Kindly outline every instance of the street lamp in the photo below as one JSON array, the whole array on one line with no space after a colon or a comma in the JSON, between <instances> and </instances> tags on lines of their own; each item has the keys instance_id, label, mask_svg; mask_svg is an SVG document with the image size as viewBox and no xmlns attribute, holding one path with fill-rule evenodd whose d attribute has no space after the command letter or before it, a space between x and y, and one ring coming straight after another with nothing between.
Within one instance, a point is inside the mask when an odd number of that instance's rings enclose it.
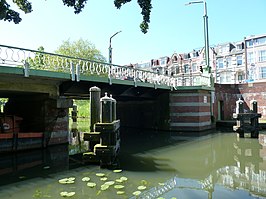
<instances>
[{"instance_id":1,"label":"street lamp","mask_svg":"<svg viewBox=\"0 0 266 199\"><path fill-rule=\"evenodd\" d=\"M109 62L111 65L112 61L112 53L111 40L114 36L123 31L119 31L117 32L110 37L109 44Z\"/></svg>"},{"instance_id":2,"label":"street lamp","mask_svg":"<svg viewBox=\"0 0 266 199\"><path fill-rule=\"evenodd\" d=\"M193 1L189 2L186 4L184 5L190 5L194 4L203 3L204 5L204 17L203 15L204 21L204 32L205 48L205 60L208 73L211 73L211 71L209 56L209 41L208 26L208 22L207 9L207 5L206 0L202 0L204 1Z\"/></svg>"}]
</instances>

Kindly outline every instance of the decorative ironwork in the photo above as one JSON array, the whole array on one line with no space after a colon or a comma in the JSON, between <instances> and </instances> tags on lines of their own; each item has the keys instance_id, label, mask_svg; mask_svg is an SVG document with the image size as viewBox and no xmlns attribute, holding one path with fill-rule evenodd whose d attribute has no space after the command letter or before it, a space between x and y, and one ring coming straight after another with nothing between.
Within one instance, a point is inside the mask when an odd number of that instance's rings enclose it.
<instances>
[{"instance_id":1,"label":"decorative ironwork","mask_svg":"<svg viewBox=\"0 0 266 199\"><path fill-rule=\"evenodd\" d=\"M112 84L112 79L119 79L127 81L134 81L135 86L137 86L139 82L144 82L154 84L156 89L156 85L163 85L168 86L171 88L177 89L178 86L195 86L199 85L210 86L210 77L205 77L201 75L193 76L193 81L189 81L189 84L186 84L186 76L175 75L171 76L164 75L151 71L138 69L133 67L127 66L123 66L91 60L52 53L15 47L4 45L0 45L0 65L5 66L16 67L20 67L24 68L26 77L29 76L29 70L34 69L41 70L45 70L69 73L71 74L71 79L74 81L80 81L80 75L89 76L96 76L105 77L109 79L110 84Z\"/></svg>"}]
</instances>

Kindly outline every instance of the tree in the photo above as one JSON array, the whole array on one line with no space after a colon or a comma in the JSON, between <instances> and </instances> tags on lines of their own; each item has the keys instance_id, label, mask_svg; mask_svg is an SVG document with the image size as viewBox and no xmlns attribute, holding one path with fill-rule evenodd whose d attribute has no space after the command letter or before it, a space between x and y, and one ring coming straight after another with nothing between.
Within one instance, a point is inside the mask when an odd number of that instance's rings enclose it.
<instances>
[{"instance_id":1,"label":"tree","mask_svg":"<svg viewBox=\"0 0 266 199\"><path fill-rule=\"evenodd\" d=\"M151 0L138 0L138 3L142 10L141 15L142 13L143 19L143 20L141 24L140 25L141 31L145 34L146 34L149 28L150 18L150 14L152 7ZM120 9L122 5L127 3L131 1L132 0L114 0L114 3L117 8Z\"/></svg>"},{"instance_id":2,"label":"tree","mask_svg":"<svg viewBox=\"0 0 266 199\"><path fill-rule=\"evenodd\" d=\"M96 46L87 40L80 39L72 42L68 39L69 40L63 41L63 42L58 48L55 52L56 54L60 54L73 57L82 58L86 59L99 61L104 62L106 62L106 58L101 54L99 50L94 47Z\"/></svg>"},{"instance_id":3,"label":"tree","mask_svg":"<svg viewBox=\"0 0 266 199\"><path fill-rule=\"evenodd\" d=\"M55 54L51 54L47 53L44 52L44 48L42 46L38 48L38 52L36 52L34 58L30 57L26 60L29 65L31 69L46 69L54 71L62 72L65 70L69 70L69 68L63 68L66 64L66 58L57 55L57 54L77 58L82 58L86 60L91 60L103 62L106 62L106 58L101 54L99 50L95 48L93 44L86 40L81 39L72 42L68 39L61 44L55 52ZM73 59L72 58L72 62L75 66L80 61Z\"/></svg>"},{"instance_id":4,"label":"tree","mask_svg":"<svg viewBox=\"0 0 266 199\"><path fill-rule=\"evenodd\" d=\"M13 21L16 24L20 23L22 19L20 17L20 13L16 11L11 8L10 7L6 0L1 0L0 3L0 20L9 21L9 22ZM145 34L146 34L149 28L150 18L150 13L152 8L151 1L152 0L138 0L138 3L142 10L143 21L140 25L141 31ZM62 0L65 6L72 7L74 8L74 12L75 14L79 14L85 6L87 0ZM26 0L13 0L14 3L18 6L20 10L27 14L28 13L32 12L32 3ZM131 1L132 0L114 0L114 4L117 9L120 9L122 5L127 3Z\"/></svg>"}]
</instances>

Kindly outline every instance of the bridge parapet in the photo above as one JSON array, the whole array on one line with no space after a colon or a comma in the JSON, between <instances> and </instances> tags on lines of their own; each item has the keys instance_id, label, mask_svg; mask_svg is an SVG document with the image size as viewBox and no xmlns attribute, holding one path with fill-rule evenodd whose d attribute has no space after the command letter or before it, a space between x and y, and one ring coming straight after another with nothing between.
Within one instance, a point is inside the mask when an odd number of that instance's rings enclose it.
<instances>
[{"instance_id":1,"label":"bridge parapet","mask_svg":"<svg viewBox=\"0 0 266 199\"><path fill-rule=\"evenodd\" d=\"M186 74L173 75L171 76L159 74L155 72L136 68L128 66L123 66L92 60L62 55L53 53L9 46L4 45L0 45L0 64L4 66L16 67L20 67L24 68L24 73L26 77L30 75L30 70L33 69L53 71L66 73L70 73L72 81L80 81L81 75L86 76L99 76L108 78L110 85L113 79L121 79L127 81L134 81L135 86L137 86L139 81L152 84L157 85L162 85L167 86L172 89L176 89L180 86L205 86L210 87L211 85L210 76L204 76L201 74L196 75Z\"/></svg>"}]
</instances>

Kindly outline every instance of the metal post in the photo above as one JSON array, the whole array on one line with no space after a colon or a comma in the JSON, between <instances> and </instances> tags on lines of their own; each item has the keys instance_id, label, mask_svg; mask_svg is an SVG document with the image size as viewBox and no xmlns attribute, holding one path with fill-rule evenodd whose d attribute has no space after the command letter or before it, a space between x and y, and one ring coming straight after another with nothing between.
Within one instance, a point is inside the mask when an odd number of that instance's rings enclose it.
<instances>
[{"instance_id":1,"label":"metal post","mask_svg":"<svg viewBox=\"0 0 266 199\"><path fill-rule=\"evenodd\" d=\"M26 61L25 60L24 67L24 77L29 77L29 63Z\"/></svg>"},{"instance_id":2,"label":"metal post","mask_svg":"<svg viewBox=\"0 0 266 199\"><path fill-rule=\"evenodd\" d=\"M101 114L100 118L100 122L103 123L111 123L113 121L112 118L112 102L111 98L107 96L107 93L105 93L105 96L100 99L101 106L100 107L100 111L101 109L100 114Z\"/></svg>"},{"instance_id":3,"label":"metal post","mask_svg":"<svg viewBox=\"0 0 266 199\"><path fill-rule=\"evenodd\" d=\"M110 98L112 102L112 121L115 121L116 119L116 105L117 101L111 96L113 95L110 95Z\"/></svg>"},{"instance_id":4,"label":"metal post","mask_svg":"<svg viewBox=\"0 0 266 199\"><path fill-rule=\"evenodd\" d=\"M94 130L94 125L98 122L100 122L100 101L101 89L95 86L93 87L91 87L89 91L90 93L90 131L93 132Z\"/></svg>"},{"instance_id":5,"label":"metal post","mask_svg":"<svg viewBox=\"0 0 266 199\"><path fill-rule=\"evenodd\" d=\"M112 52L111 41L114 36L123 31L119 31L117 32L110 37L109 42L109 62L111 65L112 61Z\"/></svg>"},{"instance_id":6,"label":"metal post","mask_svg":"<svg viewBox=\"0 0 266 199\"><path fill-rule=\"evenodd\" d=\"M204 17L203 15L204 21L204 32L205 48L205 58L206 68L206 72L211 73L211 68L209 62L210 64L209 55L209 41L208 24L207 7L207 5L206 0L202 1L193 1L189 2L186 4L184 5L188 5L202 3L204 4Z\"/></svg>"},{"instance_id":7,"label":"metal post","mask_svg":"<svg viewBox=\"0 0 266 199\"><path fill-rule=\"evenodd\" d=\"M70 67L71 75L71 80L74 81L75 81L75 66L73 62L70 63L71 67L70 65L71 69Z\"/></svg>"},{"instance_id":8,"label":"metal post","mask_svg":"<svg viewBox=\"0 0 266 199\"><path fill-rule=\"evenodd\" d=\"M204 20L204 30L205 46L205 59L207 68L207 72L210 73L211 73L211 70L209 56L209 40L208 25L207 7L207 5L206 0L204 0L204 18L203 16Z\"/></svg>"}]
</instances>

